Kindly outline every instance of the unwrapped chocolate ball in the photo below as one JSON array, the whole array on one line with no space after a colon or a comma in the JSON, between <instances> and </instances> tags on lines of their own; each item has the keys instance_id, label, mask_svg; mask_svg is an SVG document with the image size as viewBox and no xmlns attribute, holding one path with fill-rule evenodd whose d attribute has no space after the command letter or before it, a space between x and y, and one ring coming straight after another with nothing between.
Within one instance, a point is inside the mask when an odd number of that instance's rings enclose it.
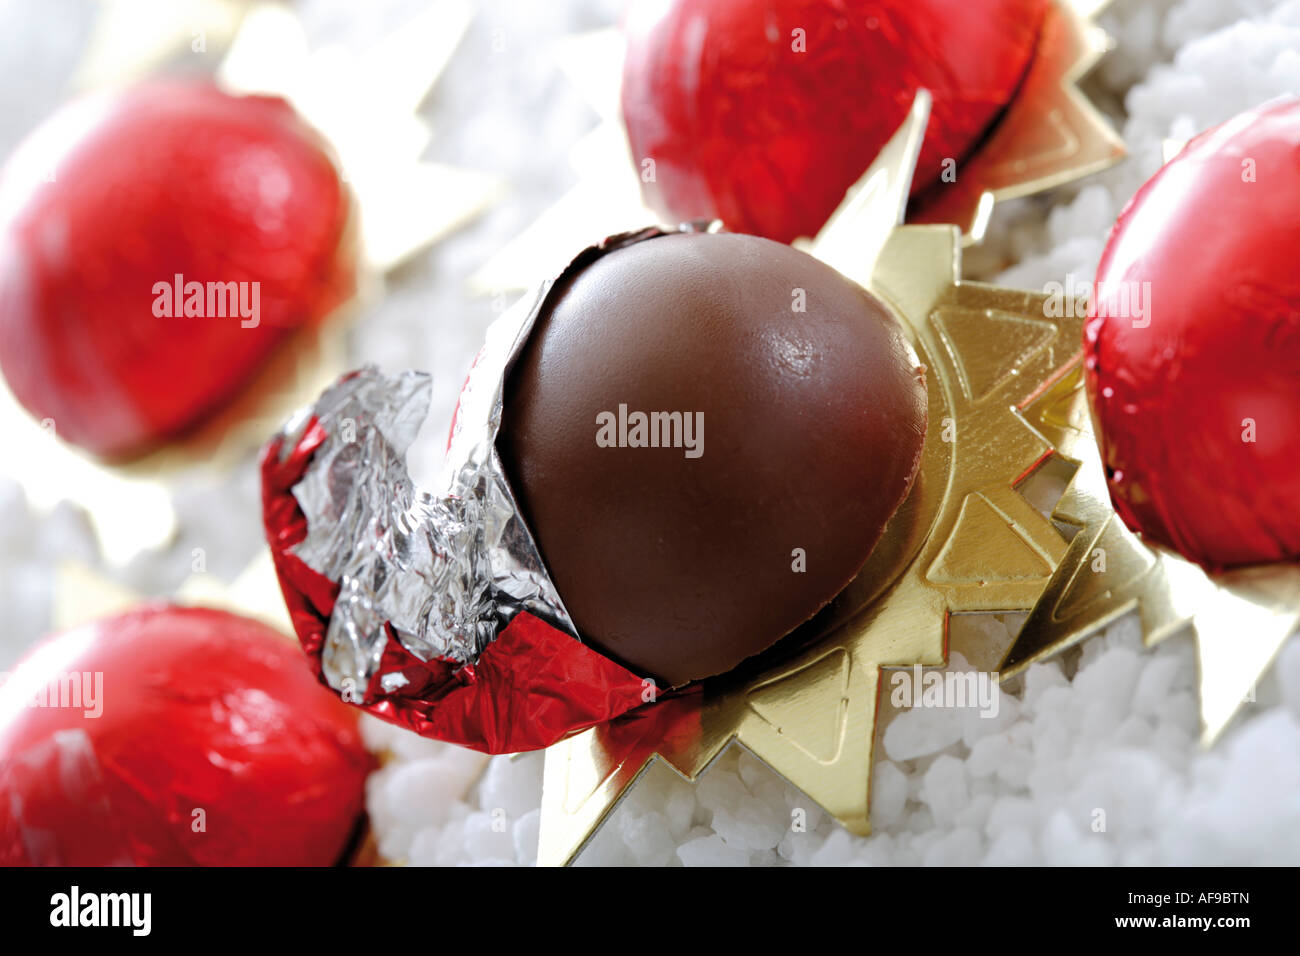
<instances>
[{"instance_id":1,"label":"unwrapped chocolate ball","mask_svg":"<svg viewBox=\"0 0 1300 956\"><path fill-rule=\"evenodd\" d=\"M506 385L498 450L552 578L582 638L635 671L675 685L727 671L809 619L854 578L908 492L918 469L928 414L924 374L899 324L878 299L815 258L764 238L695 232L628 244L569 274L554 288Z\"/></svg>"}]
</instances>

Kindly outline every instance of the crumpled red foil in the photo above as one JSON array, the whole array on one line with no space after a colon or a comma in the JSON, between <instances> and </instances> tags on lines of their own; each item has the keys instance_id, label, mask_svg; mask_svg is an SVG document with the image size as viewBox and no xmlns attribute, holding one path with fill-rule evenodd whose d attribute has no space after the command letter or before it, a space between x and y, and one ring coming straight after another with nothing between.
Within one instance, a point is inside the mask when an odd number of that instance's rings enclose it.
<instances>
[{"instance_id":1,"label":"crumpled red foil","mask_svg":"<svg viewBox=\"0 0 1300 956\"><path fill-rule=\"evenodd\" d=\"M382 673L400 668L407 684L385 692L377 674L356 703L368 712L426 736L495 755L542 749L570 735L643 706L647 685L643 679L530 613L518 613L471 665L440 659L421 661L400 645L390 630ZM293 447L286 449L279 437L266 446L261 459L264 525L280 583L299 640L319 675L321 650L339 585L313 570L291 552L306 536L306 519L292 492L326 435L319 422L312 418Z\"/></svg>"},{"instance_id":2,"label":"crumpled red foil","mask_svg":"<svg viewBox=\"0 0 1300 956\"><path fill-rule=\"evenodd\" d=\"M0 686L0 865L108 866L261 865L315 866L341 863L364 811L364 783L373 761L362 744L356 713L322 690L301 667L301 654L288 638L258 622L217 610L149 605L58 634L36 646Z\"/></svg>"},{"instance_id":3,"label":"crumpled red foil","mask_svg":"<svg viewBox=\"0 0 1300 956\"><path fill-rule=\"evenodd\" d=\"M1097 272L1092 313L1085 328L1086 379L1112 501L1126 524L1149 540L1170 547L1208 569L1300 559L1300 275L1296 263L1300 239L1300 100L1291 99L1260 106L1196 137L1136 193L1116 220Z\"/></svg>"},{"instance_id":4,"label":"crumpled red foil","mask_svg":"<svg viewBox=\"0 0 1300 956\"><path fill-rule=\"evenodd\" d=\"M207 82L159 80L74 101L47 121L12 156L0 181L0 366L15 396L37 419L51 419L60 437L108 459L136 455L199 423L238 394L296 330L310 327L354 292L358 251L351 223L351 201L325 143L283 99L229 95ZM195 288L190 283L203 283L202 315L180 313ZM226 282L243 292L249 318L229 308ZM208 283L221 283L221 299L207 300Z\"/></svg>"},{"instance_id":5,"label":"crumpled red foil","mask_svg":"<svg viewBox=\"0 0 1300 956\"><path fill-rule=\"evenodd\" d=\"M899 126L921 87L933 96L929 126L913 180L914 195L939 179L945 158L961 163L1013 98L1030 64L1049 0L790 0L777 4L761 0L639 0L628 14L622 108L646 203L670 221L719 218L732 230L789 242L801 236L814 236ZM652 182L640 164L647 158L656 161ZM796 51L799 30L805 52Z\"/></svg>"}]
</instances>

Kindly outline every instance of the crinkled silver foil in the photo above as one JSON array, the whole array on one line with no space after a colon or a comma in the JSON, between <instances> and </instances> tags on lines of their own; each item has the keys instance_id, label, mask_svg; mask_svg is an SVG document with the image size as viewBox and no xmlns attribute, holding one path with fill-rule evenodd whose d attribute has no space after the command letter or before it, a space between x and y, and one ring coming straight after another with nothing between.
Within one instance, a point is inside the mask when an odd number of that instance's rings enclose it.
<instances>
[{"instance_id":1,"label":"crinkled silver foil","mask_svg":"<svg viewBox=\"0 0 1300 956\"><path fill-rule=\"evenodd\" d=\"M441 478L443 489L437 496L419 491L410 479L405 456L428 412L431 382L424 373L410 372L389 376L370 366L346 376L285 427L287 450L314 414L328 435L293 492L307 519L307 537L294 551L310 568L341 585L322 649L322 669L329 685L340 691L365 689L379 671L390 625L398 641L417 658L473 663L514 615L524 609L577 636L516 503L494 444L501 420L504 375L537 319L547 286L530 303L526 300L492 325L462 394ZM392 692L406 681L399 672L379 675L382 689Z\"/></svg>"}]
</instances>

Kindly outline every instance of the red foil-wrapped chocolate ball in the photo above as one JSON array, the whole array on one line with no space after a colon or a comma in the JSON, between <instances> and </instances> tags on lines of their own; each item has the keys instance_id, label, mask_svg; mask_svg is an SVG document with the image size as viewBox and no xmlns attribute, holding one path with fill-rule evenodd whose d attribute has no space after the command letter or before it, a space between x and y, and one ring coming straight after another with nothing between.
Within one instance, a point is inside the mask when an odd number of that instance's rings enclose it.
<instances>
[{"instance_id":1,"label":"red foil-wrapped chocolate ball","mask_svg":"<svg viewBox=\"0 0 1300 956\"><path fill-rule=\"evenodd\" d=\"M1256 108L1198 136L1139 190L1116 222L1098 269L1093 311L1085 331L1087 382L1112 500L1128 527L1212 570L1237 565L1294 560L1300 556L1300 276L1296 265L1300 236L1300 100L1286 100Z\"/></svg>"},{"instance_id":2,"label":"red foil-wrapped chocolate ball","mask_svg":"<svg viewBox=\"0 0 1300 956\"><path fill-rule=\"evenodd\" d=\"M322 139L279 98L229 96L208 83L167 81L75 101L46 122L14 153L0 182L0 368L17 398L38 419L51 419L58 435L103 457L136 453L200 421L238 392L292 332L319 319L353 291L356 250L349 227L351 201Z\"/></svg>"},{"instance_id":3,"label":"red foil-wrapped chocolate ball","mask_svg":"<svg viewBox=\"0 0 1300 956\"><path fill-rule=\"evenodd\" d=\"M945 158L961 162L1011 101L1030 63L1049 0L794 0L777 4L762 0L639 0L629 12L622 103L633 157L639 165L646 202L672 221L719 217L729 228L786 242L815 234L901 124L919 87L929 90L934 98L928 132L913 181L914 193L939 180ZM652 178L644 161L654 160Z\"/></svg>"},{"instance_id":4,"label":"red foil-wrapped chocolate ball","mask_svg":"<svg viewBox=\"0 0 1300 956\"><path fill-rule=\"evenodd\" d=\"M295 644L263 624L221 611L153 605L64 632L37 645L0 686L0 865L329 865L338 862L358 829L370 759L358 734L357 713L315 682Z\"/></svg>"}]
</instances>

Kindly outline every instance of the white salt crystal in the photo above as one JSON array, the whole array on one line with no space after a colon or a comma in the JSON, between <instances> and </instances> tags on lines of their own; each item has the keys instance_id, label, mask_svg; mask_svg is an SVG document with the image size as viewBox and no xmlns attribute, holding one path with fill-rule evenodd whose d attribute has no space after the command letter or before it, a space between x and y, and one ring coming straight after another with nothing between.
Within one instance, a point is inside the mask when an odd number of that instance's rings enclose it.
<instances>
[{"instance_id":1,"label":"white salt crystal","mask_svg":"<svg viewBox=\"0 0 1300 956\"><path fill-rule=\"evenodd\" d=\"M675 841L663 815L652 810L641 812L628 812L620 815L616 823L621 838L639 865L650 866L667 866L674 854Z\"/></svg>"},{"instance_id":2,"label":"white salt crystal","mask_svg":"<svg viewBox=\"0 0 1300 956\"><path fill-rule=\"evenodd\" d=\"M812 858L824 843L825 837L810 831L802 832L787 831L778 844L777 849L778 854L782 859L790 861L793 865L804 866L811 865Z\"/></svg>"},{"instance_id":3,"label":"white salt crystal","mask_svg":"<svg viewBox=\"0 0 1300 956\"><path fill-rule=\"evenodd\" d=\"M721 766L714 766L702 776L697 785L697 799L701 806L709 810L723 809L728 810L735 808L748 794L744 784L734 771Z\"/></svg>"},{"instance_id":4,"label":"white salt crystal","mask_svg":"<svg viewBox=\"0 0 1300 956\"><path fill-rule=\"evenodd\" d=\"M894 760L910 760L940 752L961 740L963 717L962 712L955 708L937 708L915 707L897 715L890 723L883 736L884 747L889 757Z\"/></svg>"},{"instance_id":5,"label":"white salt crystal","mask_svg":"<svg viewBox=\"0 0 1300 956\"><path fill-rule=\"evenodd\" d=\"M1134 715L1128 715L1115 729L1110 736L1113 742L1120 745L1141 746L1149 744L1154 736L1154 727L1152 723L1140 716Z\"/></svg>"},{"instance_id":6,"label":"white salt crystal","mask_svg":"<svg viewBox=\"0 0 1300 956\"><path fill-rule=\"evenodd\" d=\"M964 762L949 755L939 756L925 773L921 793L921 801L930 808L938 825L950 823L953 817L969 800L969 792Z\"/></svg>"},{"instance_id":7,"label":"white salt crystal","mask_svg":"<svg viewBox=\"0 0 1300 956\"><path fill-rule=\"evenodd\" d=\"M410 848L405 860L408 865L415 866L436 866L441 864L446 857L439 853L439 840L444 831L434 827L426 827L418 830L411 841Z\"/></svg>"},{"instance_id":8,"label":"white salt crystal","mask_svg":"<svg viewBox=\"0 0 1300 956\"><path fill-rule=\"evenodd\" d=\"M996 800L990 809L986 826L986 832L991 838L995 838L1008 830L1015 828L1033 829L1041 815L1041 809L1039 804L1025 797L1015 796L1003 796Z\"/></svg>"},{"instance_id":9,"label":"white salt crystal","mask_svg":"<svg viewBox=\"0 0 1300 956\"><path fill-rule=\"evenodd\" d=\"M773 819L784 821L783 826L791 820L791 810L797 806L805 810L804 819L808 818L811 808L806 805L812 803L801 792L773 773L769 772L768 776L751 789L754 801L763 806ZM812 816L820 819L819 813Z\"/></svg>"},{"instance_id":10,"label":"white salt crystal","mask_svg":"<svg viewBox=\"0 0 1300 956\"><path fill-rule=\"evenodd\" d=\"M1019 826L1012 826L1001 832L993 839L983 863L990 866L1027 866L1039 862L1033 839L1028 830Z\"/></svg>"},{"instance_id":11,"label":"white salt crystal","mask_svg":"<svg viewBox=\"0 0 1300 956\"><path fill-rule=\"evenodd\" d=\"M898 851L895 838L887 833L880 833L863 840L857 841L856 861L863 865L878 867L897 865Z\"/></svg>"},{"instance_id":12,"label":"white salt crystal","mask_svg":"<svg viewBox=\"0 0 1300 956\"><path fill-rule=\"evenodd\" d=\"M745 866L749 863L748 853L730 848L716 835L709 835L690 840L677 848L677 855L684 866L705 866L710 867Z\"/></svg>"},{"instance_id":13,"label":"white salt crystal","mask_svg":"<svg viewBox=\"0 0 1300 956\"><path fill-rule=\"evenodd\" d=\"M1276 679L1284 702L1294 716L1300 719L1300 640L1293 636L1281 651L1275 666Z\"/></svg>"},{"instance_id":14,"label":"white salt crystal","mask_svg":"<svg viewBox=\"0 0 1300 956\"><path fill-rule=\"evenodd\" d=\"M476 859L514 859L515 852L511 821L495 808L489 812L481 811L470 815L464 823L465 845L470 857Z\"/></svg>"},{"instance_id":15,"label":"white salt crystal","mask_svg":"<svg viewBox=\"0 0 1300 956\"><path fill-rule=\"evenodd\" d=\"M969 748L988 735L1002 732L1014 725L1019 718L1022 705L1017 698L1003 690L999 684L990 685L992 703L987 709L982 706L971 706L961 709L963 720L962 742ZM992 711L995 704L996 712Z\"/></svg>"},{"instance_id":16,"label":"white salt crystal","mask_svg":"<svg viewBox=\"0 0 1300 956\"><path fill-rule=\"evenodd\" d=\"M1035 714L1040 699L1049 689L1066 686L1067 682L1058 660L1054 660L1032 664L1024 673L1024 692L1022 698L1022 704L1025 714Z\"/></svg>"},{"instance_id":17,"label":"white salt crystal","mask_svg":"<svg viewBox=\"0 0 1300 956\"><path fill-rule=\"evenodd\" d=\"M978 832L972 827L960 827L945 834L928 848L923 855L923 861L925 866L972 866L979 863L983 854L983 842Z\"/></svg>"},{"instance_id":18,"label":"white salt crystal","mask_svg":"<svg viewBox=\"0 0 1300 956\"><path fill-rule=\"evenodd\" d=\"M1134 692L1133 709L1138 714L1153 716L1160 714L1162 703L1169 693L1183 668L1183 662L1176 656L1165 655L1153 656L1142 667Z\"/></svg>"},{"instance_id":19,"label":"white salt crystal","mask_svg":"<svg viewBox=\"0 0 1300 956\"><path fill-rule=\"evenodd\" d=\"M1006 735L993 735L982 738L972 746L967 763L967 769L974 778L988 777L996 773L1001 766L1011 757L1014 749Z\"/></svg>"},{"instance_id":20,"label":"white salt crystal","mask_svg":"<svg viewBox=\"0 0 1300 956\"><path fill-rule=\"evenodd\" d=\"M678 786L670 789L663 804L663 812L667 823L674 837L679 839L687 833L693 824L697 804L694 789L683 783Z\"/></svg>"},{"instance_id":21,"label":"white salt crystal","mask_svg":"<svg viewBox=\"0 0 1300 956\"><path fill-rule=\"evenodd\" d=\"M972 793L968 797L967 802L954 813L952 819L955 825L961 827L973 827L982 831L987 821L988 816L995 799L992 793Z\"/></svg>"},{"instance_id":22,"label":"white salt crystal","mask_svg":"<svg viewBox=\"0 0 1300 956\"><path fill-rule=\"evenodd\" d=\"M56 563L67 560L73 560L90 567L99 562L99 547L94 531L84 510L68 501L60 501L39 525L35 541L27 544L32 550L32 557Z\"/></svg>"},{"instance_id":23,"label":"white salt crystal","mask_svg":"<svg viewBox=\"0 0 1300 956\"><path fill-rule=\"evenodd\" d=\"M535 864L537 856L541 812L540 808L529 811L516 820L513 827L512 834L516 862L521 865L528 866Z\"/></svg>"},{"instance_id":24,"label":"white salt crystal","mask_svg":"<svg viewBox=\"0 0 1300 956\"><path fill-rule=\"evenodd\" d=\"M464 789L463 781L448 772L447 763L440 757L393 764L387 785L386 806L397 820L422 825L436 825L445 821L449 807L457 801Z\"/></svg>"},{"instance_id":25,"label":"white salt crystal","mask_svg":"<svg viewBox=\"0 0 1300 956\"><path fill-rule=\"evenodd\" d=\"M574 865L582 867L620 867L636 865L635 858L622 840L619 827L611 825L614 821L607 821L606 825L598 831L576 859Z\"/></svg>"},{"instance_id":26,"label":"white salt crystal","mask_svg":"<svg viewBox=\"0 0 1300 956\"><path fill-rule=\"evenodd\" d=\"M738 772L744 784L752 791L772 777L773 772L747 750L740 749L738 759Z\"/></svg>"},{"instance_id":27,"label":"white salt crystal","mask_svg":"<svg viewBox=\"0 0 1300 956\"><path fill-rule=\"evenodd\" d=\"M1104 866L1113 864L1114 851L1102 835L1083 830L1061 809L1050 816L1042 831L1043 861L1052 866Z\"/></svg>"},{"instance_id":28,"label":"white salt crystal","mask_svg":"<svg viewBox=\"0 0 1300 956\"><path fill-rule=\"evenodd\" d=\"M1137 682L1138 672L1141 661L1139 652L1125 647L1119 647L1106 651L1088 666L1081 668L1073 683L1073 690L1092 702L1096 709L1090 713L1093 718L1115 719L1107 724L1108 729L1118 725L1118 717L1128 711Z\"/></svg>"},{"instance_id":29,"label":"white salt crystal","mask_svg":"<svg viewBox=\"0 0 1300 956\"><path fill-rule=\"evenodd\" d=\"M855 856L855 849L853 837L846 830L837 827L828 837L822 845L811 857L810 864L816 866L841 866L849 864Z\"/></svg>"},{"instance_id":30,"label":"white salt crystal","mask_svg":"<svg viewBox=\"0 0 1300 956\"><path fill-rule=\"evenodd\" d=\"M874 768L871 784L871 818L873 829L891 827L901 818L908 796L908 780L896 764L887 760L880 760Z\"/></svg>"},{"instance_id":31,"label":"white salt crystal","mask_svg":"<svg viewBox=\"0 0 1300 956\"><path fill-rule=\"evenodd\" d=\"M775 808L767 807L751 797L746 797L734 809L720 808L715 810L712 822L713 828L729 847L745 851L764 850L774 848L785 833L788 823L777 815Z\"/></svg>"},{"instance_id":32,"label":"white salt crystal","mask_svg":"<svg viewBox=\"0 0 1300 956\"><path fill-rule=\"evenodd\" d=\"M540 805L543 759L541 754L526 754L518 757L497 757L491 760L479 786L479 800L482 807L489 810L500 809L510 818L517 818Z\"/></svg>"}]
</instances>

